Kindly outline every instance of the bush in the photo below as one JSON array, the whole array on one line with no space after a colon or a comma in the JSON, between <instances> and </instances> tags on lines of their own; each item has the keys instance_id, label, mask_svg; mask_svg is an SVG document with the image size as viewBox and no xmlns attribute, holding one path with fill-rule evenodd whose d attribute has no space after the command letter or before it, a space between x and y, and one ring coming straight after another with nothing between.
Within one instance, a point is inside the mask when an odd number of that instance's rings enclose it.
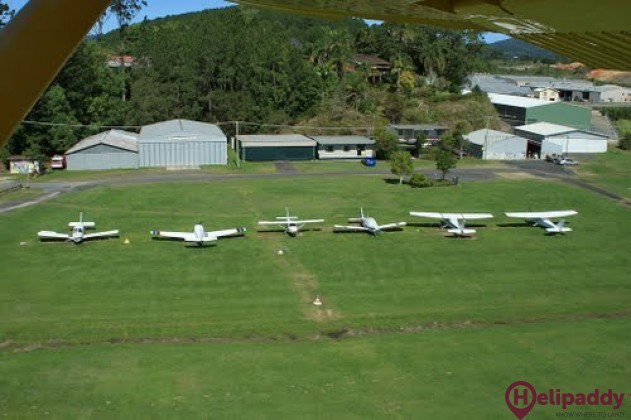
<instances>
[{"instance_id":1,"label":"bush","mask_svg":"<svg viewBox=\"0 0 631 420\"><path fill-rule=\"evenodd\" d=\"M424 188L431 187L433 184L432 180L428 178L424 175L423 174L415 173L410 178L408 184L413 188Z\"/></svg>"},{"instance_id":2,"label":"bush","mask_svg":"<svg viewBox=\"0 0 631 420\"><path fill-rule=\"evenodd\" d=\"M631 133L627 133L621 138L620 139L618 145L619 148L625 150L631 150Z\"/></svg>"}]
</instances>

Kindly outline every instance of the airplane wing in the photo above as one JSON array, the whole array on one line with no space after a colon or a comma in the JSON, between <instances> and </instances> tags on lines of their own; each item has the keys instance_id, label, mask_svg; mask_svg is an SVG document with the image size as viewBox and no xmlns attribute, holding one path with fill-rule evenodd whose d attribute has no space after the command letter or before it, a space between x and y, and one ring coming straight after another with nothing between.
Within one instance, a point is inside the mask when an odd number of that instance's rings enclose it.
<instances>
[{"instance_id":1,"label":"airplane wing","mask_svg":"<svg viewBox=\"0 0 631 420\"><path fill-rule=\"evenodd\" d=\"M383 231L394 230L401 230L403 226L407 226L405 222L400 222L398 223L393 223L382 225L379 226L379 229Z\"/></svg>"},{"instance_id":2,"label":"airplane wing","mask_svg":"<svg viewBox=\"0 0 631 420\"><path fill-rule=\"evenodd\" d=\"M525 219L546 219L564 217L572 216L578 214L578 212L571 210L564 210L560 211L534 212L505 212L506 217Z\"/></svg>"},{"instance_id":3,"label":"airplane wing","mask_svg":"<svg viewBox=\"0 0 631 420\"><path fill-rule=\"evenodd\" d=\"M51 231L41 231L39 232L38 233L38 237L41 239L54 239L65 240L69 238L70 237L68 234L64 234Z\"/></svg>"},{"instance_id":4,"label":"airplane wing","mask_svg":"<svg viewBox=\"0 0 631 420\"><path fill-rule=\"evenodd\" d=\"M345 232L343 231L350 232L364 232L369 230L361 226L352 226L334 225L334 231L341 232Z\"/></svg>"},{"instance_id":5,"label":"airplane wing","mask_svg":"<svg viewBox=\"0 0 631 420\"><path fill-rule=\"evenodd\" d=\"M293 221L293 223L298 224L318 223L323 223L324 221L324 219L306 219L304 220L297 220Z\"/></svg>"},{"instance_id":6,"label":"airplane wing","mask_svg":"<svg viewBox=\"0 0 631 420\"><path fill-rule=\"evenodd\" d=\"M70 227L76 227L81 225L85 228L91 228L95 227L95 222L71 222L67 225Z\"/></svg>"},{"instance_id":7,"label":"airplane wing","mask_svg":"<svg viewBox=\"0 0 631 420\"><path fill-rule=\"evenodd\" d=\"M416 217L431 218L438 219L442 220L445 219L445 215L443 213L435 212L410 212L409 214L412 216Z\"/></svg>"},{"instance_id":8,"label":"airplane wing","mask_svg":"<svg viewBox=\"0 0 631 420\"><path fill-rule=\"evenodd\" d=\"M174 232L154 230L155 231L151 231L151 234L158 237L168 238L179 239L190 242L196 242L197 240L196 236L191 232Z\"/></svg>"},{"instance_id":9,"label":"airplane wing","mask_svg":"<svg viewBox=\"0 0 631 420\"><path fill-rule=\"evenodd\" d=\"M203 239L206 239L206 237L217 238L230 236L234 236L243 235L247 228L243 227L239 227L237 228L222 230L215 231L205 232L205 238Z\"/></svg>"},{"instance_id":10,"label":"airplane wing","mask_svg":"<svg viewBox=\"0 0 631 420\"><path fill-rule=\"evenodd\" d=\"M488 219L493 218L493 215L489 213L462 213L460 214L454 214L454 216L458 215L458 219L470 220L483 219Z\"/></svg>"},{"instance_id":11,"label":"airplane wing","mask_svg":"<svg viewBox=\"0 0 631 420\"><path fill-rule=\"evenodd\" d=\"M110 230L112 231L97 232L89 234L85 234L83 237L84 240L97 238L106 237L111 237L118 236L119 234L119 230Z\"/></svg>"},{"instance_id":12,"label":"airplane wing","mask_svg":"<svg viewBox=\"0 0 631 420\"><path fill-rule=\"evenodd\" d=\"M631 70L631 36L629 29L628 17L631 12L631 3L620 0L538 0L480 0L476 1L464 0L358 0L342 2L335 0L235 0L241 4L267 7L284 11L328 18L356 17L405 23L422 24L454 29L470 29L482 32L500 32L581 62L589 67ZM573 15L584 18L563 19L570 9Z\"/></svg>"},{"instance_id":13,"label":"airplane wing","mask_svg":"<svg viewBox=\"0 0 631 420\"><path fill-rule=\"evenodd\" d=\"M280 220L277 221L260 221L259 220L258 225L264 226L269 225L280 226L284 226L289 224L290 223L296 223L292 221L288 222L285 220L282 221Z\"/></svg>"}]
</instances>

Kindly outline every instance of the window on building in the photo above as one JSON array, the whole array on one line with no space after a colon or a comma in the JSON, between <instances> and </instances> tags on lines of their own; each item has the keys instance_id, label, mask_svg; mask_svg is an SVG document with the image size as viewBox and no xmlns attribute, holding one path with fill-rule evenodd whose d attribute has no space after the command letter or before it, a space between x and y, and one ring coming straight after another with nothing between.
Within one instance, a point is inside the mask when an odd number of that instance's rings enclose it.
<instances>
[{"instance_id":1,"label":"window on building","mask_svg":"<svg viewBox=\"0 0 631 420\"><path fill-rule=\"evenodd\" d=\"M332 152L334 151L334 147L330 145L326 146L326 151L328 152Z\"/></svg>"},{"instance_id":2,"label":"window on building","mask_svg":"<svg viewBox=\"0 0 631 420\"><path fill-rule=\"evenodd\" d=\"M343 147L343 151L345 152L349 152L350 150L350 146L348 145L344 145Z\"/></svg>"}]
</instances>

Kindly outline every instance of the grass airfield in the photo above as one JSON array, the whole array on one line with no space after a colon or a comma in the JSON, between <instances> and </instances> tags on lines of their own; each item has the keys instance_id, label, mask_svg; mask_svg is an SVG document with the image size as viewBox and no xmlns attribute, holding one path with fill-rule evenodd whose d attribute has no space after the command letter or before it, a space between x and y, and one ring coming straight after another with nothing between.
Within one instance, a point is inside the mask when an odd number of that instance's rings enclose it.
<instances>
[{"instance_id":1,"label":"grass airfield","mask_svg":"<svg viewBox=\"0 0 631 420\"><path fill-rule=\"evenodd\" d=\"M386 183L379 175L288 179L237 180L99 188L66 196L0 217L1 292L0 305L0 413L12 417L209 417L417 417L513 417L503 402L503 392L512 381L528 380L538 387L567 387L575 391L627 386L631 285L628 278L629 209L589 192L555 182L503 180L421 190ZM475 239L449 239L430 221L408 217L409 210L491 212L497 216L480 227ZM102 230L120 228L122 238L76 245L37 242L38 229L62 230L81 211ZM200 249L169 241L151 241L150 229L189 230L200 219L208 230L247 226L247 237L219 240L216 246ZM526 227L502 216L504 211L548 210L574 208L580 214L567 220L576 231L561 237L546 237L542 229ZM321 231L306 232L298 238L255 231L256 221L282 215L286 205L298 216L326 218ZM363 234L333 234L330 227L358 214L360 205L380 223L404 221L415 223L401 232L386 233L376 238ZM539 407L528 418L548 418L555 410ZM320 309L310 304L317 294L326 302Z\"/></svg>"}]
</instances>

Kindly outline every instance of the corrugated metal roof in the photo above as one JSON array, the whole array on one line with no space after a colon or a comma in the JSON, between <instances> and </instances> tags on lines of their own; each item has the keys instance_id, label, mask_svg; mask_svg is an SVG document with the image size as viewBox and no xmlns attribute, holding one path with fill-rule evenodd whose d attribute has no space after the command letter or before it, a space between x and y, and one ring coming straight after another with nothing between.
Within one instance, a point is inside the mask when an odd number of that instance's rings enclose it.
<instances>
[{"instance_id":1,"label":"corrugated metal roof","mask_svg":"<svg viewBox=\"0 0 631 420\"><path fill-rule=\"evenodd\" d=\"M352 136L348 135L346 136L311 136L318 144L325 145L374 145L375 141L368 138L364 136Z\"/></svg>"},{"instance_id":2,"label":"corrugated metal roof","mask_svg":"<svg viewBox=\"0 0 631 420\"><path fill-rule=\"evenodd\" d=\"M489 99L493 104L516 107L523 108L531 108L553 104L556 103L549 101L531 98L521 97L509 95L506 95L490 93L488 95Z\"/></svg>"},{"instance_id":3,"label":"corrugated metal roof","mask_svg":"<svg viewBox=\"0 0 631 420\"><path fill-rule=\"evenodd\" d=\"M277 135L241 135L237 136L237 140L240 141L243 147L316 147L316 141L300 134L279 134Z\"/></svg>"},{"instance_id":4,"label":"corrugated metal roof","mask_svg":"<svg viewBox=\"0 0 631 420\"><path fill-rule=\"evenodd\" d=\"M388 126L397 129L405 130L407 129L428 131L435 130L447 130L448 128L443 126L432 124L391 124Z\"/></svg>"},{"instance_id":5,"label":"corrugated metal roof","mask_svg":"<svg viewBox=\"0 0 631 420\"><path fill-rule=\"evenodd\" d=\"M483 145L512 138L520 138L514 134L499 131L488 129L482 129L480 130L474 131L464 136L463 135L464 139L474 144Z\"/></svg>"},{"instance_id":6,"label":"corrugated metal roof","mask_svg":"<svg viewBox=\"0 0 631 420\"><path fill-rule=\"evenodd\" d=\"M109 130L86 138L80 141L67 150L65 154L70 154L78 152L100 144L108 145L113 147L134 152L138 152L138 134L120 130Z\"/></svg>"},{"instance_id":7,"label":"corrugated metal roof","mask_svg":"<svg viewBox=\"0 0 631 420\"><path fill-rule=\"evenodd\" d=\"M504 94L522 96L528 95L531 91L529 87L523 87L519 86L513 81L505 79L506 78L490 75L473 75L468 78L471 88L477 86L483 91L489 93Z\"/></svg>"},{"instance_id":8,"label":"corrugated metal roof","mask_svg":"<svg viewBox=\"0 0 631 420\"><path fill-rule=\"evenodd\" d=\"M141 130L138 140L141 143L146 142L150 143L161 142L186 141L218 141L227 142L226 136L217 125L189 120L178 119L166 121L144 126Z\"/></svg>"},{"instance_id":9,"label":"corrugated metal roof","mask_svg":"<svg viewBox=\"0 0 631 420\"><path fill-rule=\"evenodd\" d=\"M529 124L515 127L516 130L520 130L543 136L548 136L562 134L570 132L581 131L585 131L571 127L545 122L539 122L537 123Z\"/></svg>"}]
</instances>

